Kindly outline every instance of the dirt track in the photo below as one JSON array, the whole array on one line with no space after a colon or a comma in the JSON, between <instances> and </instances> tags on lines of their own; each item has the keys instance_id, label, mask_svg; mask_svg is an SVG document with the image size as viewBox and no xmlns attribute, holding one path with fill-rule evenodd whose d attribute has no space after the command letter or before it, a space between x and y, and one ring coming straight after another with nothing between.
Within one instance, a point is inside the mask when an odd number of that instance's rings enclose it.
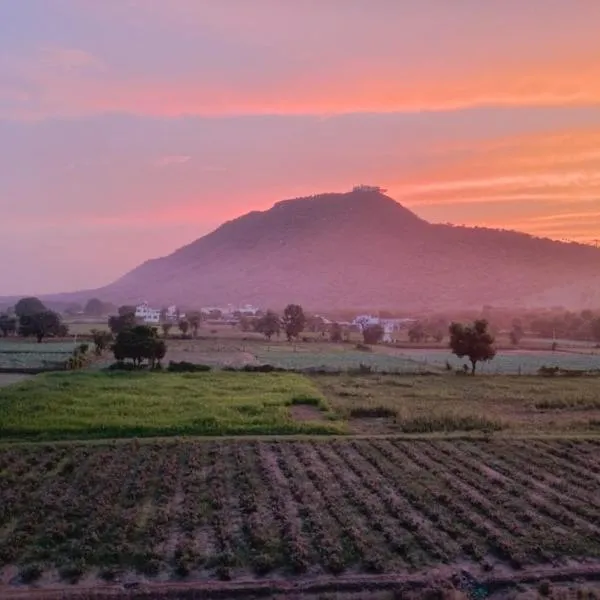
<instances>
[{"instance_id":1,"label":"dirt track","mask_svg":"<svg viewBox=\"0 0 600 600\"><path fill-rule=\"evenodd\" d=\"M309 580L276 579L252 580L233 582L179 582L119 584L88 586L77 586L48 589L24 586L19 588L0 587L0 597L6 600L75 600L127 598L190 598L216 599L235 598L308 598L321 594L351 595L368 592L370 599L383 592L415 592L429 588L441 588L450 583L465 591L471 586L484 591L483 598L495 598L518 586L538 584L545 580L556 584L592 582L600 582L600 563L596 562L574 567L524 569L518 572L485 576L476 578L460 567L445 566L439 569L409 575L317 577Z\"/></svg>"}]
</instances>

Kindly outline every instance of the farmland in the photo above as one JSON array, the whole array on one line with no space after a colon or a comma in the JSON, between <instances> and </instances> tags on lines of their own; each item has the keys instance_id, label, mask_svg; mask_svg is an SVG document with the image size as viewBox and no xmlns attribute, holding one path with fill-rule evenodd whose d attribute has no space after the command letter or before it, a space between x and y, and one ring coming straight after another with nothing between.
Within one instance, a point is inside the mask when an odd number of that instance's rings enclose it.
<instances>
[{"instance_id":1,"label":"farmland","mask_svg":"<svg viewBox=\"0 0 600 600\"><path fill-rule=\"evenodd\" d=\"M149 578L237 579L251 573L257 576L278 576L356 573L413 573L440 564L470 564L475 572L506 567L518 569L600 557L600 441L465 441L333 440L310 441L206 441L120 442L45 446L15 445L0 449L0 566L17 566L21 574L36 579L48 571L49 577L74 582L89 572L108 580L124 572L135 572Z\"/></svg>"},{"instance_id":2,"label":"farmland","mask_svg":"<svg viewBox=\"0 0 600 600\"><path fill-rule=\"evenodd\" d=\"M74 342L48 342L39 344L34 342L0 341L0 371L5 370L23 371L61 368L72 353L75 346Z\"/></svg>"},{"instance_id":3,"label":"farmland","mask_svg":"<svg viewBox=\"0 0 600 600\"><path fill-rule=\"evenodd\" d=\"M521 435L596 435L600 430L600 401L597 394L598 377L550 378L521 376L459 377L448 373L437 375L382 375L378 374L306 375L291 373L253 373L218 371L199 373L98 372L45 374L0 390L0 436L13 440L45 440L192 435L386 434L413 435L480 434L502 436Z\"/></svg>"},{"instance_id":4,"label":"farmland","mask_svg":"<svg viewBox=\"0 0 600 600\"><path fill-rule=\"evenodd\" d=\"M480 431L537 435L545 433L592 433L600 431L600 400L597 392L599 379L595 377L553 378L518 376L499 376L458 377L452 374L433 376L396 376L376 375L362 375L320 376L314 378L326 397L331 409L350 422L352 431L363 433L446 433L458 431Z\"/></svg>"},{"instance_id":5,"label":"farmland","mask_svg":"<svg viewBox=\"0 0 600 600\"><path fill-rule=\"evenodd\" d=\"M444 372L449 365L452 369L461 369L464 362L456 357L447 349L442 348L396 347L385 345L375 346L369 351L358 351L354 344L335 344L315 338L308 342L302 342L292 345L282 341L267 342L256 338L226 337L189 340L170 340L167 359L177 361L183 360L215 366L241 366L245 364L269 364L284 369L340 371L358 369L362 364L377 372L410 373ZM541 366L584 371L596 371L600 369L600 356L588 347L578 351L552 352L548 350L501 350L492 361L479 365L478 369L485 374L527 375L536 374Z\"/></svg>"},{"instance_id":6,"label":"farmland","mask_svg":"<svg viewBox=\"0 0 600 600\"><path fill-rule=\"evenodd\" d=\"M205 374L180 374L79 372L46 374L0 391L0 438L51 440L140 436L207 435L318 433L343 432L343 425L333 420L324 396L308 378L294 374L259 374L218 372ZM315 418L301 420L293 418L294 410L301 408Z\"/></svg>"}]
</instances>

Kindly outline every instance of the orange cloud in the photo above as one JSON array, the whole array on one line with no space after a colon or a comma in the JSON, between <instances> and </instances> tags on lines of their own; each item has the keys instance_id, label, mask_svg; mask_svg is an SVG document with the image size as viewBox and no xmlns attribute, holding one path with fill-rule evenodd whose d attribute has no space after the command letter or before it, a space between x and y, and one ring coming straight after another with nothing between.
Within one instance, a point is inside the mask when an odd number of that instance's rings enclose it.
<instances>
[{"instance_id":1,"label":"orange cloud","mask_svg":"<svg viewBox=\"0 0 600 600\"><path fill-rule=\"evenodd\" d=\"M27 102L9 104L0 117L38 119L50 116L69 117L111 112L121 112L147 116L176 117L187 115L214 116L241 115L329 115L351 113L413 112L433 110L448 110L489 105L518 106L573 106L600 104L600 53L585 58L575 57L561 64L525 62L515 69L496 64L495 69L483 64L444 72L411 70L408 66L398 75L392 65L363 64L352 60L310 71L289 71L267 83L263 80L205 77L203 73L178 79L142 76L121 77L117 70L111 70L100 60L78 49L45 49L38 57L2 66L28 81L37 92L31 94ZM0 99L15 96L15 89L0 88Z\"/></svg>"},{"instance_id":2,"label":"orange cloud","mask_svg":"<svg viewBox=\"0 0 600 600\"><path fill-rule=\"evenodd\" d=\"M463 147L458 159L450 153L443 166L423 170L402 183L387 183L393 195L425 217L454 222L476 225L518 229L529 233L561 239L566 238L585 241L600 237L600 154L597 149L600 142L600 131L581 129L542 135L515 136L489 142L481 142Z\"/></svg>"}]
</instances>

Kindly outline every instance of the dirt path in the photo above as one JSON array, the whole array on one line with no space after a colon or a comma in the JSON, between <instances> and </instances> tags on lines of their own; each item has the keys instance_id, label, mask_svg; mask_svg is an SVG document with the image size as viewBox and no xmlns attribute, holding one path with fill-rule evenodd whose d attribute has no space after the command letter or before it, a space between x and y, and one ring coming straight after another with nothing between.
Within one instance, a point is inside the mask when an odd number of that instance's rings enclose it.
<instances>
[{"instance_id":1,"label":"dirt path","mask_svg":"<svg viewBox=\"0 0 600 600\"><path fill-rule=\"evenodd\" d=\"M159 597L164 598L250 598L259 596L266 598L278 596L299 598L328 593L350 594L366 590L370 592L398 591L409 592L453 583L459 590L466 580L472 585L485 590L487 599L520 586L534 586L543 581L559 584L566 583L600 582L600 561L570 567L542 567L525 569L520 571L484 575L465 569L463 565L450 565L415 574L405 575L358 575L314 577L310 579L270 579L260 580L250 579L234 582L199 581L195 582L171 582L85 585L48 589L42 589L31 586L24 586L20 588L0 587L0 597L6 600L70 600Z\"/></svg>"}]
</instances>

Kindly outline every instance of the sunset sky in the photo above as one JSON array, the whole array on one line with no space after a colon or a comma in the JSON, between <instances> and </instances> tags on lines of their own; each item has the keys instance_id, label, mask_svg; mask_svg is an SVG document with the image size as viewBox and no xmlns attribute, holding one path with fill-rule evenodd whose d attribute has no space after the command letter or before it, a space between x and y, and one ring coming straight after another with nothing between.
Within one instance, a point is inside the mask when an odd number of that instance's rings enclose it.
<instances>
[{"instance_id":1,"label":"sunset sky","mask_svg":"<svg viewBox=\"0 0 600 600\"><path fill-rule=\"evenodd\" d=\"M146 259L166 254L249 210L268 208L281 199L327 191L344 191L361 182L387 187L390 195L428 220L517 229L552 238L591 242L600 235L600 0L0 0L0 199L2 222L0 241L0 295L65 291L104 285Z\"/></svg>"}]
</instances>

